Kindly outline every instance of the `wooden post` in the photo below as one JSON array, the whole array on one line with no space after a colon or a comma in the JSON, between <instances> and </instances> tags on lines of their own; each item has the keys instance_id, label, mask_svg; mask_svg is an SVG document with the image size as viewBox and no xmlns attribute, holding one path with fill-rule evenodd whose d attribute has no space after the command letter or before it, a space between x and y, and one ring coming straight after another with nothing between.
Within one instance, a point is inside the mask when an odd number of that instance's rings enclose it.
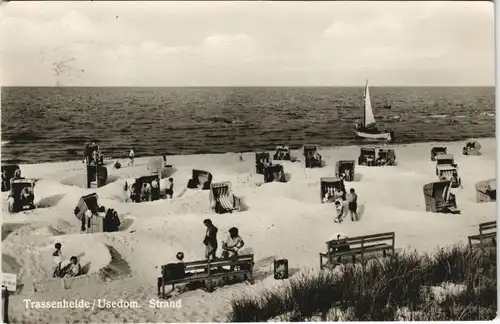
<instances>
[{"instance_id":1,"label":"wooden post","mask_svg":"<svg viewBox=\"0 0 500 324\"><path fill-rule=\"evenodd\" d=\"M3 323L8 324L9 324L8 308L9 306L9 292L7 288L8 287L2 287L2 294L3 304L2 313Z\"/></svg>"},{"instance_id":2,"label":"wooden post","mask_svg":"<svg viewBox=\"0 0 500 324\"><path fill-rule=\"evenodd\" d=\"M363 266L365 265L364 256L364 238L362 238L361 241L361 262Z\"/></svg>"},{"instance_id":3,"label":"wooden post","mask_svg":"<svg viewBox=\"0 0 500 324\"><path fill-rule=\"evenodd\" d=\"M254 262L254 256L252 255L250 262L251 262L250 267L250 282L253 286L254 282L253 272Z\"/></svg>"},{"instance_id":4,"label":"wooden post","mask_svg":"<svg viewBox=\"0 0 500 324\"><path fill-rule=\"evenodd\" d=\"M164 267L162 264L161 269L162 280L161 278L162 286L162 298L165 298L165 278Z\"/></svg>"}]
</instances>

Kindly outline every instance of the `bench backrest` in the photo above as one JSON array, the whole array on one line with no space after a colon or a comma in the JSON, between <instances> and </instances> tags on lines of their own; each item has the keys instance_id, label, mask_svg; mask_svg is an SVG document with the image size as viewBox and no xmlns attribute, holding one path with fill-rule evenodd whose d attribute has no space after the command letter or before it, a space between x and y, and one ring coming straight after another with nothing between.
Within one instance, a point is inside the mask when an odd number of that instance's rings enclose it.
<instances>
[{"instance_id":1,"label":"bench backrest","mask_svg":"<svg viewBox=\"0 0 500 324\"><path fill-rule=\"evenodd\" d=\"M491 221L493 222L488 222L479 224L479 230L480 234L483 234L483 232L496 230L496 221Z\"/></svg>"},{"instance_id":2,"label":"bench backrest","mask_svg":"<svg viewBox=\"0 0 500 324\"><path fill-rule=\"evenodd\" d=\"M204 260L193 261L184 263L184 268L186 272L194 271L199 270L208 270L208 273L210 273L210 269L214 267L232 266L236 265L247 264L251 269L253 266L254 258L254 254L249 254L247 255L239 255L235 258L227 259L218 259L210 261ZM163 272L166 265L161 265L162 270Z\"/></svg>"},{"instance_id":3,"label":"bench backrest","mask_svg":"<svg viewBox=\"0 0 500 324\"><path fill-rule=\"evenodd\" d=\"M362 247L366 244L380 242L390 240L392 241L391 245L394 245L395 237L395 232L388 232L376 234L349 238L337 240L331 240L326 242L328 252L332 251L332 249L337 247L340 245L347 245L351 246L356 245L361 245Z\"/></svg>"}]
</instances>

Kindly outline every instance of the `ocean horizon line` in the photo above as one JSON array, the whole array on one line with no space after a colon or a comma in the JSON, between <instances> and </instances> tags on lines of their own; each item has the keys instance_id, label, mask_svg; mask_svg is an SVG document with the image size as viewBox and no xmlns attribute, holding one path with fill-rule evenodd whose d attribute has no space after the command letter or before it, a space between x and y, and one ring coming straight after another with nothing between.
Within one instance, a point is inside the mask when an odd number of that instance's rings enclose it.
<instances>
[{"instance_id":1,"label":"ocean horizon line","mask_svg":"<svg viewBox=\"0 0 500 324\"><path fill-rule=\"evenodd\" d=\"M262 85L234 85L236 86L228 85L177 85L155 86L97 86L99 85L91 86L67 85L69 86L59 85L10 85L8 86L2 85L1 88L87 88L91 89L100 88L115 88L119 89L128 88L132 88L136 89L141 88L191 88L195 89L204 88L365 88L365 83L358 85L268 85L270 86ZM379 88L495 88L497 85L377 85L368 83L370 87Z\"/></svg>"}]
</instances>

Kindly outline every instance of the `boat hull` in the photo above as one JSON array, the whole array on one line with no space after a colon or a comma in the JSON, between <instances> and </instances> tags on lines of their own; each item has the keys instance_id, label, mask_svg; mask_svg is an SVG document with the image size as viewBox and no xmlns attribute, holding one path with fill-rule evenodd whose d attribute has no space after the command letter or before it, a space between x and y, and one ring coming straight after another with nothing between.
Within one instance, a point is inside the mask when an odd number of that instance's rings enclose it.
<instances>
[{"instance_id":1,"label":"boat hull","mask_svg":"<svg viewBox=\"0 0 500 324\"><path fill-rule=\"evenodd\" d=\"M357 136L358 137L370 140L381 141L379 140L387 141L391 141L392 139L391 133L388 132L371 134L370 133L366 133L359 131L355 131L355 132Z\"/></svg>"}]
</instances>

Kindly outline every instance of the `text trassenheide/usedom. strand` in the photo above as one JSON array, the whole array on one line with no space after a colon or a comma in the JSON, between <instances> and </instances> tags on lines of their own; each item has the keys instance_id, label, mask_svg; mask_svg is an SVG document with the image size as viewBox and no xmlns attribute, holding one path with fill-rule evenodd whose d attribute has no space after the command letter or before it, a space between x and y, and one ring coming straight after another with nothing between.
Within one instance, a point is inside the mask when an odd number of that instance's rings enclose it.
<instances>
[{"instance_id":1,"label":"text trassenheide/usedom. strand","mask_svg":"<svg viewBox=\"0 0 500 324\"><path fill-rule=\"evenodd\" d=\"M98 308L141 308L141 305L136 301L115 300L113 301L103 298L90 301L82 299L54 301L39 301L28 299L24 299L23 302L26 308L40 309L77 308L87 308L91 309ZM182 300L170 301L164 301L153 299L148 300L148 306L151 308L182 308Z\"/></svg>"}]
</instances>

